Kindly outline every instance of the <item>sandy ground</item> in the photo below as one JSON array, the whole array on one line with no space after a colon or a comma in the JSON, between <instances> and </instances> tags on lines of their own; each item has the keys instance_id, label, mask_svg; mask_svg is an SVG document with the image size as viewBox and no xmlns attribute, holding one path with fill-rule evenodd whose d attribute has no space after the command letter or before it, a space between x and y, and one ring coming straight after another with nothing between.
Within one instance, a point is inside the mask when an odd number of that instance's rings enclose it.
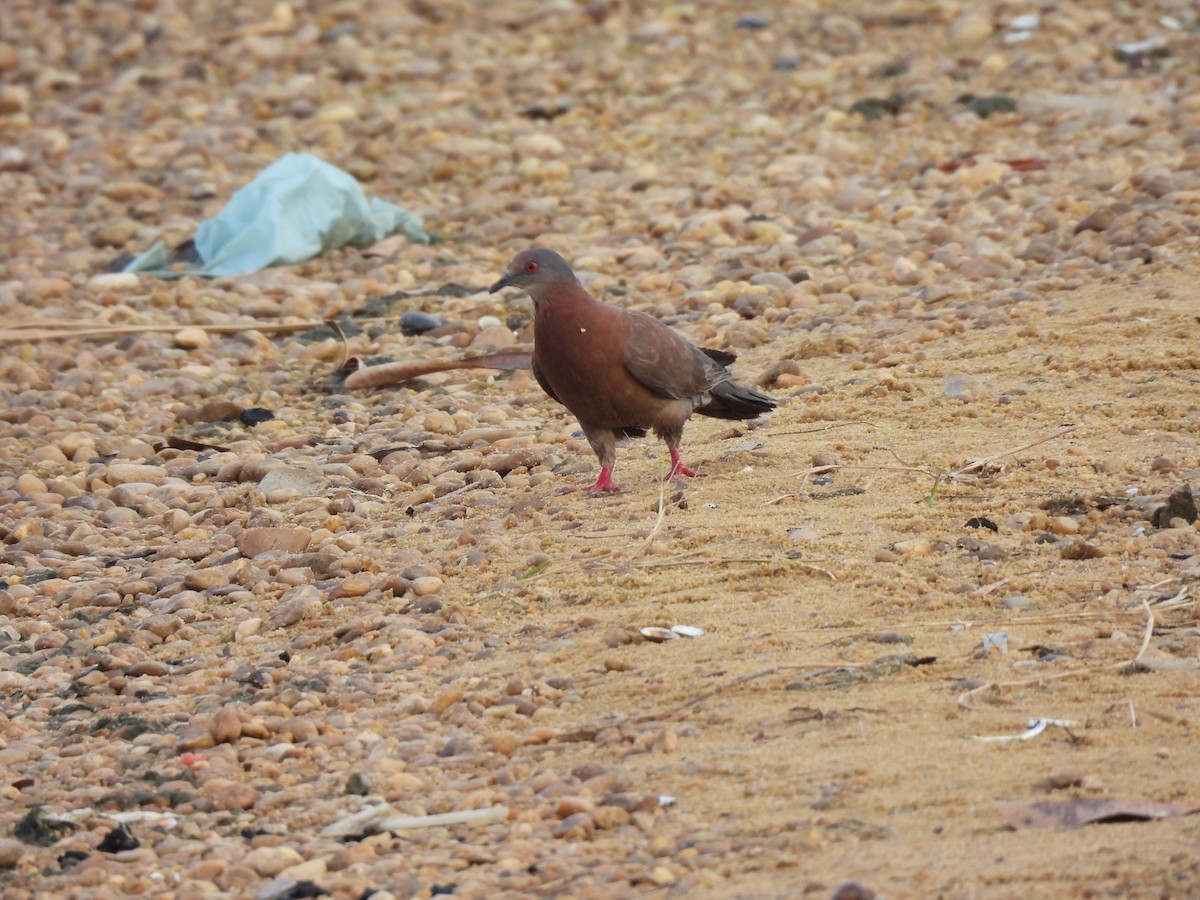
<instances>
[{"instance_id":1,"label":"sandy ground","mask_svg":"<svg viewBox=\"0 0 1200 900\"><path fill-rule=\"evenodd\" d=\"M401 897L828 897L852 881L864 897L1198 897L1196 816L1035 831L1008 827L995 802L1088 799L1200 805L1195 762L1200 530L1177 492L1200 482L1196 216L1200 209L1195 11L1180 4L1068 6L1017 27L1018 5L766 3L753 21L736 4L502 3L241 4L221 1L186 10L152 3L5 4L0 14L0 196L20 199L0 219L0 712L0 899L36 897ZM615 495L564 493L594 477L594 461L571 418L524 373L451 372L372 391L346 391L331 377L345 356L416 361L529 344L529 301L485 293L515 251L534 244L559 249L597 296L658 315L702 344L737 351L736 376L775 395L780 408L757 423L690 422L683 456L706 477L660 486L665 449L649 439L620 448ZM368 191L419 211L439 242L422 247L397 239L243 277L162 281L111 272L116 257L185 238L262 168L288 150L309 150L355 174ZM386 815L478 814L482 821L422 828L379 825ZM399 316L420 310L444 326L418 338L401 334ZM699 637L650 642L643 627L701 628ZM1027 741L976 741L1021 732L1037 717L1059 721ZM985 119L973 99L1010 98ZM313 327L336 315L348 339ZM257 425L239 417L255 406L275 416ZM1162 33L1164 46L1118 48ZM111 837L124 821L139 845Z\"/></svg>"},{"instance_id":2,"label":"sandy ground","mask_svg":"<svg viewBox=\"0 0 1200 900\"><path fill-rule=\"evenodd\" d=\"M1195 323L1188 277L1181 272L1143 283L1098 286L1074 293L1068 304L1040 298L997 323L926 345L922 361L857 378L832 351L807 358L803 371L830 392L794 401L752 436L765 442L757 451L735 451L745 438L721 437L721 426L695 425L688 443L710 477L687 486L687 508L667 514L648 553L643 536L654 524L656 454L638 448L622 458L627 483L641 482L619 498L563 500L585 524L554 538L553 562L529 586L501 596L552 629L583 614L601 624L694 624L706 629L705 637L627 649L634 672L604 678L581 708L596 717L655 713L718 689L677 727L684 736L672 758L648 757L633 764L690 814L736 842L711 896L792 896L853 878L889 896L1189 895L1197 889L1192 820L1106 825L1067 831L1010 831L992 801L1108 797L1190 802L1195 790L1187 766L1197 635L1191 603L1159 616L1142 660L1182 663L1133 675L1123 663L1139 655L1147 617L1141 602L1173 597L1196 578L1195 561L1163 558L1173 539L1195 546L1195 529L1135 537L1137 521L1115 526L1097 508L1096 498L1163 493L1196 476L1196 355L1189 335ZM1062 500L1077 503L1078 537L1041 542L1042 530L1002 524L996 534L965 525L973 516L1014 523ZM825 675L822 667L862 666L900 652L927 662L863 680ZM1026 743L978 743L975 736L1018 733L1036 716L1074 721ZM943 377L965 371L981 381L980 398L969 403L944 398ZM850 466L815 488L807 460L824 450ZM1063 560L1061 546L1080 538L1105 552L1099 559ZM994 455L982 477L940 479L932 499L933 478ZM986 633L1007 633L1008 654L979 651ZM877 551L916 541L914 555L881 563ZM1061 774L1080 783L1048 795L1036 783ZM1031 449L1000 455L1070 425L1077 430ZM596 636L579 639L589 660L607 656ZM1007 610L1000 599L1016 594L1034 601L1028 609ZM1164 454L1178 470L1153 473L1150 462ZM572 668L582 646L561 651L563 670ZM1004 549L995 559L977 559L980 544ZM1065 657L1038 663L1038 648L1052 648ZM947 310L926 316L931 322L959 320Z\"/></svg>"}]
</instances>

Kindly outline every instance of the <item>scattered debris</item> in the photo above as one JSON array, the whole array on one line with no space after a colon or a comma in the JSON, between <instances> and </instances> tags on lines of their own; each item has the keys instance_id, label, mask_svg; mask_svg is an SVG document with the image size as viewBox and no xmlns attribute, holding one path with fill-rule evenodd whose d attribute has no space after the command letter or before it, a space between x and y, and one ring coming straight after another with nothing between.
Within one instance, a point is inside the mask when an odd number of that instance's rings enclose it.
<instances>
[{"instance_id":1,"label":"scattered debris","mask_svg":"<svg viewBox=\"0 0 1200 900\"><path fill-rule=\"evenodd\" d=\"M994 805L1011 828L1018 830L1044 828L1072 828L1091 824L1148 821L1192 814L1200 811L1200 806L1194 804L1112 800L1108 799L1075 799L1063 801L1048 801L1027 803L998 800Z\"/></svg>"},{"instance_id":2,"label":"scattered debris","mask_svg":"<svg viewBox=\"0 0 1200 900\"><path fill-rule=\"evenodd\" d=\"M1071 720L1047 718L1036 718L1030 720L1028 728L1021 733L1012 735L974 736L970 739L979 742L994 743L1016 741L1026 741L1038 736L1050 726L1061 727L1068 730L1081 724Z\"/></svg>"}]
</instances>

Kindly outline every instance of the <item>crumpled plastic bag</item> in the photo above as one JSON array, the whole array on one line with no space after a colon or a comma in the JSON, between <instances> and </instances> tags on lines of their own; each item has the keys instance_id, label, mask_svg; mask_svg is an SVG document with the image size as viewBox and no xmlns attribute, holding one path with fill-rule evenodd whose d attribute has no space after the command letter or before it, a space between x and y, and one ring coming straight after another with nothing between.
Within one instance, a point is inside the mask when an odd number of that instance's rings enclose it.
<instances>
[{"instance_id":1,"label":"crumpled plastic bag","mask_svg":"<svg viewBox=\"0 0 1200 900\"><path fill-rule=\"evenodd\" d=\"M414 243L428 244L430 240L417 215L377 198L367 198L355 178L344 171L309 154L289 153L266 168L249 184L237 191L217 216L200 224L193 243L200 259L183 270L168 267L177 260L161 240L126 266L124 272L152 274L169 278L191 275L214 277L248 274L267 267L298 263L345 244L366 245L398 232Z\"/></svg>"}]
</instances>

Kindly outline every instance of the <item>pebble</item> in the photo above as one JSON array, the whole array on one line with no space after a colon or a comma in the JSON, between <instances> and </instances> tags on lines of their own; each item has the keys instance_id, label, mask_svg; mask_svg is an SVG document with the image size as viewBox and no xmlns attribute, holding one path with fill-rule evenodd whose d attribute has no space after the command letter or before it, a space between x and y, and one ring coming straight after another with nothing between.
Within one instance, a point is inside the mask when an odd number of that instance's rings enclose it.
<instances>
[{"instance_id":1,"label":"pebble","mask_svg":"<svg viewBox=\"0 0 1200 900\"><path fill-rule=\"evenodd\" d=\"M950 43L952 47L958 50L967 50L974 49L987 42L992 36L994 32L994 25L991 11L987 9L973 9L960 16L951 23L949 34Z\"/></svg>"},{"instance_id":2,"label":"pebble","mask_svg":"<svg viewBox=\"0 0 1200 900\"><path fill-rule=\"evenodd\" d=\"M423 576L413 580L410 585L412 592L418 596L426 596L438 592L443 586L443 580L436 576Z\"/></svg>"},{"instance_id":3,"label":"pebble","mask_svg":"<svg viewBox=\"0 0 1200 900\"><path fill-rule=\"evenodd\" d=\"M1076 519L1065 516L1058 516L1050 518L1049 525L1049 529L1053 534L1064 535L1070 535L1077 534L1080 529L1079 523Z\"/></svg>"},{"instance_id":4,"label":"pebble","mask_svg":"<svg viewBox=\"0 0 1200 900\"><path fill-rule=\"evenodd\" d=\"M284 502L299 497L310 496L321 491L325 487L326 479L319 474L301 469L282 466L273 468L261 477L257 488L267 497L269 502Z\"/></svg>"},{"instance_id":5,"label":"pebble","mask_svg":"<svg viewBox=\"0 0 1200 900\"><path fill-rule=\"evenodd\" d=\"M211 342L208 332L200 328L192 327L179 330L173 336L173 341L176 347L186 350L194 350L209 347Z\"/></svg>"},{"instance_id":6,"label":"pebble","mask_svg":"<svg viewBox=\"0 0 1200 900\"><path fill-rule=\"evenodd\" d=\"M141 279L137 274L129 273L108 273L93 276L88 283L88 288L93 291L126 291L135 290L141 286Z\"/></svg>"},{"instance_id":7,"label":"pebble","mask_svg":"<svg viewBox=\"0 0 1200 900\"><path fill-rule=\"evenodd\" d=\"M278 875L285 870L304 862L304 858L294 849L284 846L266 846L253 849L242 859L242 864L251 867L259 876L272 877Z\"/></svg>"},{"instance_id":8,"label":"pebble","mask_svg":"<svg viewBox=\"0 0 1200 900\"><path fill-rule=\"evenodd\" d=\"M236 742L242 733L242 726L241 719L235 710L225 706L214 717L213 731L214 743L219 744Z\"/></svg>"},{"instance_id":9,"label":"pebble","mask_svg":"<svg viewBox=\"0 0 1200 900\"><path fill-rule=\"evenodd\" d=\"M0 838L0 869L11 870L17 868L25 853L25 846L21 841L9 838Z\"/></svg>"},{"instance_id":10,"label":"pebble","mask_svg":"<svg viewBox=\"0 0 1200 900\"><path fill-rule=\"evenodd\" d=\"M398 322L402 335L413 336L424 334L442 326L443 322L439 319L426 313L418 311L409 311L402 314Z\"/></svg>"},{"instance_id":11,"label":"pebble","mask_svg":"<svg viewBox=\"0 0 1200 900\"><path fill-rule=\"evenodd\" d=\"M1001 604L1005 607L1009 609L1021 610L1029 608L1033 602L1029 597L1018 594L1012 594L1001 599Z\"/></svg>"},{"instance_id":12,"label":"pebble","mask_svg":"<svg viewBox=\"0 0 1200 900\"><path fill-rule=\"evenodd\" d=\"M316 613L321 601L321 592L313 585L303 585L288 592L280 602L271 609L266 622L268 628L285 628L291 626Z\"/></svg>"},{"instance_id":13,"label":"pebble","mask_svg":"<svg viewBox=\"0 0 1200 900\"><path fill-rule=\"evenodd\" d=\"M458 433L458 426L449 413L441 410L436 410L424 416L422 423L423 429L434 434L451 435Z\"/></svg>"},{"instance_id":14,"label":"pebble","mask_svg":"<svg viewBox=\"0 0 1200 900\"><path fill-rule=\"evenodd\" d=\"M104 476L106 483L115 486L133 483L141 483L151 485L160 485L166 480L166 470L160 466L137 464L113 464L108 466Z\"/></svg>"},{"instance_id":15,"label":"pebble","mask_svg":"<svg viewBox=\"0 0 1200 900\"><path fill-rule=\"evenodd\" d=\"M236 543L237 549L244 557L251 559L268 552L277 551L293 554L302 552L310 545L312 535L309 530L296 526L266 526L247 529L238 536Z\"/></svg>"},{"instance_id":16,"label":"pebble","mask_svg":"<svg viewBox=\"0 0 1200 900\"><path fill-rule=\"evenodd\" d=\"M513 153L520 159L532 157L543 159L550 159L560 156L565 152L565 148L561 141L552 135L545 133L535 133L516 137L512 143Z\"/></svg>"},{"instance_id":17,"label":"pebble","mask_svg":"<svg viewBox=\"0 0 1200 900\"><path fill-rule=\"evenodd\" d=\"M253 808L260 798L259 792L245 783L223 778L214 778L204 782L200 788L200 793L208 802L211 809L224 811L235 810L247 810Z\"/></svg>"}]
</instances>

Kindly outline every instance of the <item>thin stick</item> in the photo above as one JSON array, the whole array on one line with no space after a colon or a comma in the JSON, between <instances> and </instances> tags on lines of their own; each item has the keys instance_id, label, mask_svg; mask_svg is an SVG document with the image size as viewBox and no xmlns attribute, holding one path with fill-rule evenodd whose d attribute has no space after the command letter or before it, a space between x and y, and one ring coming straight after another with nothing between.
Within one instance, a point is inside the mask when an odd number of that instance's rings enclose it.
<instances>
[{"instance_id":1,"label":"thin stick","mask_svg":"<svg viewBox=\"0 0 1200 900\"><path fill-rule=\"evenodd\" d=\"M815 566L796 560L780 558L728 557L714 557L702 556L698 557L694 556L665 559L629 560L620 564L641 568L659 568L677 566L713 564L752 563L794 564L833 577L830 573Z\"/></svg>"},{"instance_id":2,"label":"thin stick","mask_svg":"<svg viewBox=\"0 0 1200 900\"><path fill-rule=\"evenodd\" d=\"M335 319L330 319L325 322L334 332L337 337L341 340L343 352L343 358L341 363L339 369L345 368L350 358L348 340L339 322Z\"/></svg>"},{"instance_id":3,"label":"thin stick","mask_svg":"<svg viewBox=\"0 0 1200 900\"><path fill-rule=\"evenodd\" d=\"M660 480L660 489L658 501L657 518L642 544L640 549L643 553L649 548L660 529L665 519L665 515L666 505L665 506L666 473L665 468L660 467L660 475L664 476Z\"/></svg>"},{"instance_id":4,"label":"thin stick","mask_svg":"<svg viewBox=\"0 0 1200 900\"><path fill-rule=\"evenodd\" d=\"M1142 604L1147 616L1142 643L1138 653L1133 657L1133 662L1138 662L1147 650L1151 641L1155 619L1152 610L1147 602L1143 599Z\"/></svg>"},{"instance_id":5,"label":"thin stick","mask_svg":"<svg viewBox=\"0 0 1200 900\"><path fill-rule=\"evenodd\" d=\"M832 423L823 427L814 429L772 432L772 436L800 435L820 433L840 428L856 425L864 425L870 427L877 427L874 423L863 420L855 420L841 423Z\"/></svg>"},{"instance_id":6,"label":"thin stick","mask_svg":"<svg viewBox=\"0 0 1200 900\"><path fill-rule=\"evenodd\" d=\"M1132 728L1137 728L1137 716L1132 698L1128 698L1128 706L1131 725Z\"/></svg>"},{"instance_id":7,"label":"thin stick","mask_svg":"<svg viewBox=\"0 0 1200 900\"><path fill-rule=\"evenodd\" d=\"M321 327L328 323L321 320L307 320L292 323L270 322L248 322L221 325L180 323L160 325L46 325L34 322L12 325L0 330L0 343L24 342L148 333L174 333L186 328L197 328L209 333L223 334L256 331L264 333L293 333Z\"/></svg>"},{"instance_id":8,"label":"thin stick","mask_svg":"<svg viewBox=\"0 0 1200 900\"><path fill-rule=\"evenodd\" d=\"M1076 425L1063 427L1058 431L1022 445L991 456L981 458L961 468L949 473L950 477L963 474L971 474L973 470L981 469L989 463L1002 458L1012 455L1039 445L1062 437L1075 431L1082 426Z\"/></svg>"},{"instance_id":9,"label":"thin stick","mask_svg":"<svg viewBox=\"0 0 1200 900\"><path fill-rule=\"evenodd\" d=\"M889 471L918 473L933 478L942 477L942 473L920 467L906 466L843 464L835 464L827 466L814 467L799 473L797 477L806 477L810 474L820 473L842 469L852 469L874 471Z\"/></svg>"}]
</instances>

